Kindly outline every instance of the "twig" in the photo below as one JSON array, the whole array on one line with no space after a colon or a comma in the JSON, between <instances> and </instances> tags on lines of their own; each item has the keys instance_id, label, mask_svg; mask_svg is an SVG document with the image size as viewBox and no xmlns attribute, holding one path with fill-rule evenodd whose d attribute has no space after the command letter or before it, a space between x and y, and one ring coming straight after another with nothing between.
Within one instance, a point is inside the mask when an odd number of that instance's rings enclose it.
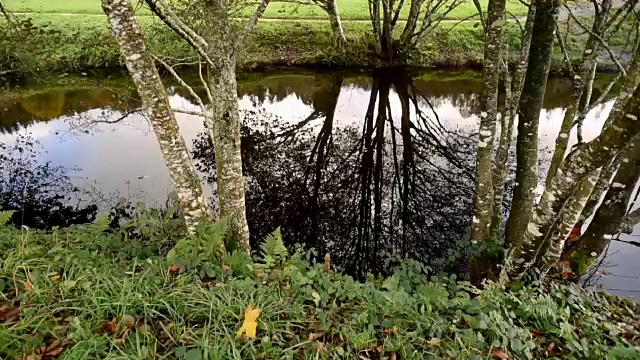
<instances>
[{"instance_id":1,"label":"twig","mask_svg":"<svg viewBox=\"0 0 640 360\"><path fill-rule=\"evenodd\" d=\"M182 21L168 5L166 7L166 2L163 0L145 0L151 11L155 14L169 27L192 46L209 65L215 67L214 63L209 57L207 53L208 45L204 39L197 34Z\"/></svg>"},{"instance_id":2,"label":"twig","mask_svg":"<svg viewBox=\"0 0 640 360\"><path fill-rule=\"evenodd\" d=\"M270 0L262 0L262 1L247 23L242 34L236 44L241 44L243 40L253 29L256 25L266 9L269 4Z\"/></svg>"},{"instance_id":3,"label":"twig","mask_svg":"<svg viewBox=\"0 0 640 360\"><path fill-rule=\"evenodd\" d=\"M611 59L616 65L625 79L627 75L625 68L621 65L605 40L599 35L590 30L581 23L575 16L568 5L565 4L565 7L569 14L572 19L584 30L599 41L601 45L608 53Z\"/></svg>"},{"instance_id":4,"label":"twig","mask_svg":"<svg viewBox=\"0 0 640 360\"><path fill-rule=\"evenodd\" d=\"M153 54L151 55L154 59L160 63L167 69L180 85L187 89L191 95L197 102L201 109L203 114L206 114L206 108L202 100L195 92L192 87L189 86L176 72L172 67L162 60ZM204 117L207 118L207 116Z\"/></svg>"}]
</instances>

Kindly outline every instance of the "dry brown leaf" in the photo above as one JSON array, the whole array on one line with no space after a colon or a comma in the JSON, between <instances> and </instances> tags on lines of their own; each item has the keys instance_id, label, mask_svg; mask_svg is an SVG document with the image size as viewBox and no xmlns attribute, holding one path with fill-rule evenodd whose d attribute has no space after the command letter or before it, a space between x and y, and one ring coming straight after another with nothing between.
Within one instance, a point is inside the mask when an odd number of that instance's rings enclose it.
<instances>
[{"instance_id":1,"label":"dry brown leaf","mask_svg":"<svg viewBox=\"0 0 640 360\"><path fill-rule=\"evenodd\" d=\"M536 329L530 329L531 334L533 334L535 336L541 336L545 334L544 332Z\"/></svg>"},{"instance_id":2,"label":"dry brown leaf","mask_svg":"<svg viewBox=\"0 0 640 360\"><path fill-rule=\"evenodd\" d=\"M394 327L386 330L384 330L384 334L387 335L392 335L397 333L398 331L397 327Z\"/></svg>"},{"instance_id":3,"label":"dry brown leaf","mask_svg":"<svg viewBox=\"0 0 640 360\"><path fill-rule=\"evenodd\" d=\"M146 334L147 332L147 326L144 324L140 324L136 326L136 331L142 334Z\"/></svg>"},{"instance_id":4,"label":"dry brown leaf","mask_svg":"<svg viewBox=\"0 0 640 360\"><path fill-rule=\"evenodd\" d=\"M171 272L175 272L179 270L182 267L178 264L174 264L170 266L169 269Z\"/></svg>"},{"instance_id":5,"label":"dry brown leaf","mask_svg":"<svg viewBox=\"0 0 640 360\"><path fill-rule=\"evenodd\" d=\"M427 340L427 345L433 347L441 347L442 345L442 340L438 338L433 338L428 341Z\"/></svg>"},{"instance_id":6,"label":"dry brown leaf","mask_svg":"<svg viewBox=\"0 0 640 360\"><path fill-rule=\"evenodd\" d=\"M2 306L4 307L0 307L0 323L5 323L14 322L18 320L19 319L20 311L20 307L16 307Z\"/></svg>"},{"instance_id":7,"label":"dry brown leaf","mask_svg":"<svg viewBox=\"0 0 640 360\"><path fill-rule=\"evenodd\" d=\"M122 319L122 322L127 329L131 329L135 326L136 322L135 318L133 316L129 315L123 315L121 321Z\"/></svg>"},{"instance_id":8,"label":"dry brown leaf","mask_svg":"<svg viewBox=\"0 0 640 360\"><path fill-rule=\"evenodd\" d=\"M113 321L112 321L104 324L103 327L104 331L111 334L115 333L117 329L117 326L115 322Z\"/></svg>"},{"instance_id":9,"label":"dry brown leaf","mask_svg":"<svg viewBox=\"0 0 640 360\"><path fill-rule=\"evenodd\" d=\"M113 342L117 345L124 345L125 341L125 338L117 338L119 339L114 339Z\"/></svg>"},{"instance_id":10,"label":"dry brown leaf","mask_svg":"<svg viewBox=\"0 0 640 360\"><path fill-rule=\"evenodd\" d=\"M553 356L557 355L560 351L556 345L555 343L551 343L547 346L546 350L547 356Z\"/></svg>"},{"instance_id":11,"label":"dry brown leaf","mask_svg":"<svg viewBox=\"0 0 640 360\"><path fill-rule=\"evenodd\" d=\"M315 333L311 332L313 333L309 333L308 340L310 341L314 341L323 337L324 335L324 333Z\"/></svg>"},{"instance_id":12,"label":"dry brown leaf","mask_svg":"<svg viewBox=\"0 0 640 360\"><path fill-rule=\"evenodd\" d=\"M506 350L497 348L492 348L491 353L492 356L497 359L504 360L509 360L510 358Z\"/></svg>"},{"instance_id":13,"label":"dry brown leaf","mask_svg":"<svg viewBox=\"0 0 640 360\"><path fill-rule=\"evenodd\" d=\"M224 270L228 270L232 269L232 267L223 263L221 265L221 269Z\"/></svg>"}]
</instances>

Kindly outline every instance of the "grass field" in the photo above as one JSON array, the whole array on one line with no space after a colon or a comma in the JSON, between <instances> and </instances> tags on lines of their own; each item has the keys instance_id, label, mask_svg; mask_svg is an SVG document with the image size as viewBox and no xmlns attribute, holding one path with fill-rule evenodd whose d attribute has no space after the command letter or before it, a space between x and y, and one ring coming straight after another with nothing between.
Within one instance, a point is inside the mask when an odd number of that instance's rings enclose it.
<instances>
[{"instance_id":1,"label":"grass field","mask_svg":"<svg viewBox=\"0 0 640 360\"><path fill-rule=\"evenodd\" d=\"M99 0L6 0L5 4L10 11L21 12L60 13L95 14L102 14ZM264 18L311 19L326 19L326 13L318 6L290 4L279 2L272 2L265 11ZM340 14L343 20L364 20L369 19L368 0L338 0ZM476 13L476 9L472 2L468 1L458 7L448 14L448 19L464 19ZM518 16L526 15L526 8L515 0L508 0L509 11ZM410 7L406 3L402 11L405 17ZM137 7L139 0L131 0ZM480 1L486 8L487 0ZM244 12L244 16L250 15L250 10ZM140 9L142 14L147 13L144 9Z\"/></svg>"}]
</instances>

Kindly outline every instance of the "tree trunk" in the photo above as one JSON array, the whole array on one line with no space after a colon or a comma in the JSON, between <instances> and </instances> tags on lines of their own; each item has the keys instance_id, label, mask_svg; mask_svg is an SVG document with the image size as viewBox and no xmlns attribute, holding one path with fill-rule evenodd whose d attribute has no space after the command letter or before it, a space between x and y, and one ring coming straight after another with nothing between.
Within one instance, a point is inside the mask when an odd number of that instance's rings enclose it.
<instances>
[{"instance_id":1,"label":"tree trunk","mask_svg":"<svg viewBox=\"0 0 640 360\"><path fill-rule=\"evenodd\" d=\"M483 90L482 94L479 138L476 161L476 198L473 222L472 240L480 242L490 240L490 229L493 213L494 190L492 182L493 162L493 147L498 111L498 90L501 71L502 35L506 4L506 0L491 0L488 5L487 24L485 39L483 80Z\"/></svg>"},{"instance_id":2,"label":"tree trunk","mask_svg":"<svg viewBox=\"0 0 640 360\"><path fill-rule=\"evenodd\" d=\"M334 40L337 46L340 47L346 43L346 39L342 25L337 4L337 0L327 0L327 6L324 8L328 15L330 24L333 34Z\"/></svg>"},{"instance_id":3,"label":"tree trunk","mask_svg":"<svg viewBox=\"0 0 640 360\"><path fill-rule=\"evenodd\" d=\"M245 182L243 174L241 152L240 122L235 67L235 57L231 53L232 49L219 49L225 53L210 54L219 67L219 72L209 77L209 85L214 102L212 106L212 120L208 125L209 133L213 141L216 155L216 164L218 175L217 189L220 207L220 216L227 219L230 225L227 241L228 248L236 247L245 252L250 253L249 231L246 217L245 194Z\"/></svg>"},{"instance_id":4,"label":"tree trunk","mask_svg":"<svg viewBox=\"0 0 640 360\"><path fill-rule=\"evenodd\" d=\"M510 244L517 246L523 240L535 198L535 189L538 183L538 125L551 61L559 4L559 0L538 0L532 38L529 63L518 112L519 116L516 152L517 160L515 186L511 209L506 228L506 237Z\"/></svg>"},{"instance_id":5,"label":"tree trunk","mask_svg":"<svg viewBox=\"0 0 640 360\"><path fill-rule=\"evenodd\" d=\"M605 24L609 13L611 0L604 0L601 8L595 19L592 29L592 33L588 39L583 53L583 57L578 70L572 80L572 93L571 100L564 115L559 134L556 139L556 144L546 179L545 184L549 184L553 179L558 168L564 158L568 143L570 134L576 120L582 99L586 100L588 91L586 87L592 84L589 80L597 61L598 51L600 43L597 37L604 37L605 29Z\"/></svg>"},{"instance_id":6,"label":"tree trunk","mask_svg":"<svg viewBox=\"0 0 640 360\"><path fill-rule=\"evenodd\" d=\"M491 236L496 239L500 236L503 236L502 228L503 218L503 203L505 187L505 179L507 171L507 163L511 147L515 119L525 78L529 55L529 51L531 43L536 10L535 3L531 3L529 8L526 23L522 34L520 55L512 78L507 69L504 71L505 101L503 113L501 120L501 136L499 144L496 163L492 177L494 191L493 200L493 215L491 223ZM505 53L508 54L508 46L503 45Z\"/></svg>"},{"instance_id":7,"label":"tree trunk","mask_svg":"<svg viewBox=\"0 0 640 360\"><path fill-rule=\"evenodd\" d=\"M576 192L567 202L562 209L561 213L554 226L557 229L549 232L545 242L546 246L542 246L547 250L536 261L536 266L540 271L543 278L559 259L565 246L566 239L577 222L593 190L601 169L594 171L586 178L581 183Z\"/></svg>"},{"instance_id":8,"label":"tree trunk","mask_svg":"<svg viewBox=\"0 0 640 360\"><path fill-rule=\"evenodd\" d=\"M193 233L197 225L202 222L211 220L211 212L203 193L200 181L191 162L191 157L184 141L179 131L175 116L170 107L167 94L151 56L146 51L143 35L135 18L131 4L129 0L103 0L102 4L104 12L108 17L111 24L113 33L117 40L129 71L134 81L148 117L151 122L175 188L188 231Z\"/></svg>"},{"instance_id":9,"label":"tree trunk","mask_svg":"<svg viewBox=\"0 0 640 360\"><path fill-rule=\"evenodd\" d=\"M501 283L520 278L536 259L538 253L544 253L548 249L541 249L545 238L550 228L556 221L563 206L575 192L582 180L597 169L607 164L634 139L640 130L640 87L633 94L625 105L623 111L616 113L609 127L605 128L597 138L573 151L560 166L557 175L545 190L526 229L523 240L511 249L500 277ZM558 237L566 237L568 234L558 234Z\"/></svg>"},{"instance_id":10,"label":"tree trunk","mask_svg":"<svg viewBox=\"0 0 640 360\"><path fill-rule=\"evenodd\" d=\"M587 273L588 269L603 252L615 234L620 231L620 227L626 214L629 201L634 192L635 186L640 176L640 138L636 137L628 149L619 155L622 160L619 168L602 202L587 229L577 242L569 246L563 254L562 258L570 261L574 275L578 278Z\"/></svg>"}]
</instances>

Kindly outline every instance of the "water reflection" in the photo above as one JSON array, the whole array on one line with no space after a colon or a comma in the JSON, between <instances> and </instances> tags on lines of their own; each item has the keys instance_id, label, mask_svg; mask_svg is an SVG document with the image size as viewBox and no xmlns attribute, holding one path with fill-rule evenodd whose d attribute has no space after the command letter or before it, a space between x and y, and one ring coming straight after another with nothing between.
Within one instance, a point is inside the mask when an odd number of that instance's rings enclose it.
<instances>
[{"instance_id":1,"label":"water reflection","mask_svg":"<svg viewBox=\"0 0 640 360\"><path fill-rule=\"evenodd\" d=\"M261 111L246 111L242 129L244 170L248 180L247 193L248 216L254 244L277 226L282 226L288 243L303 242L318 249L320 253L330 252L336 264L353 274L385 270L384 260L390 256L404 257L409 255L427 262L442 257L455 240L463 237L469 223L473 190L473 151L475 140L458 129L447 129L424 96L408 76L376 76L370 85L367 103L358 104L365 110L361 118L346 120L337 111L345 78L338 73L321 79L322 83L307 99L313 104L309 114L295 122ZM196 141L195 154L200 170L209 172L209 182L215 179L213 150L205 133Z\"/></svg>"},{"instance_id":2,"label":"water reflection","mask_svg":"<svg viewBox=\"0 0 640 360\"><path fill-rule=\"evenodd\" d=\"M241 81L238 92L244 120L242 126L242 152L247 180L248 219L254 245L280 225L288 242L302 242L331 253L335 262L353 274L385 269L388 255L410 256L431 264L448 255L454 242L464 238L470 221L473 196L473 166L481 84L475 73L433 73L415 78L399 73L370 74L335 72L255 76ZM129 89L120 87L115 91L104 88L62 89L31 91L0 97L0 143L14 144L19 134L32 134L48 152L37 155L37 161L67 168L81 167L80 177L69 178L74 187L84 188L87 181L96 181L96 187L105 194L116 192L125 196L134 196L151 204L162 204L172 186L149 123L135 110L140 106ZM212 147L203 132L202 119L186 115L178 115L180 129L192 150L202 177L208 183L207 194L215 200L215 165ZM570 90L570 82L551 78L541 121L541 148L553 146ZM596 136L610 107L610 102L590 113L585 124L585 141ZM173 85L170 89L172 106L196 109L185 90Z\"/></svg>"}]
</instances>

